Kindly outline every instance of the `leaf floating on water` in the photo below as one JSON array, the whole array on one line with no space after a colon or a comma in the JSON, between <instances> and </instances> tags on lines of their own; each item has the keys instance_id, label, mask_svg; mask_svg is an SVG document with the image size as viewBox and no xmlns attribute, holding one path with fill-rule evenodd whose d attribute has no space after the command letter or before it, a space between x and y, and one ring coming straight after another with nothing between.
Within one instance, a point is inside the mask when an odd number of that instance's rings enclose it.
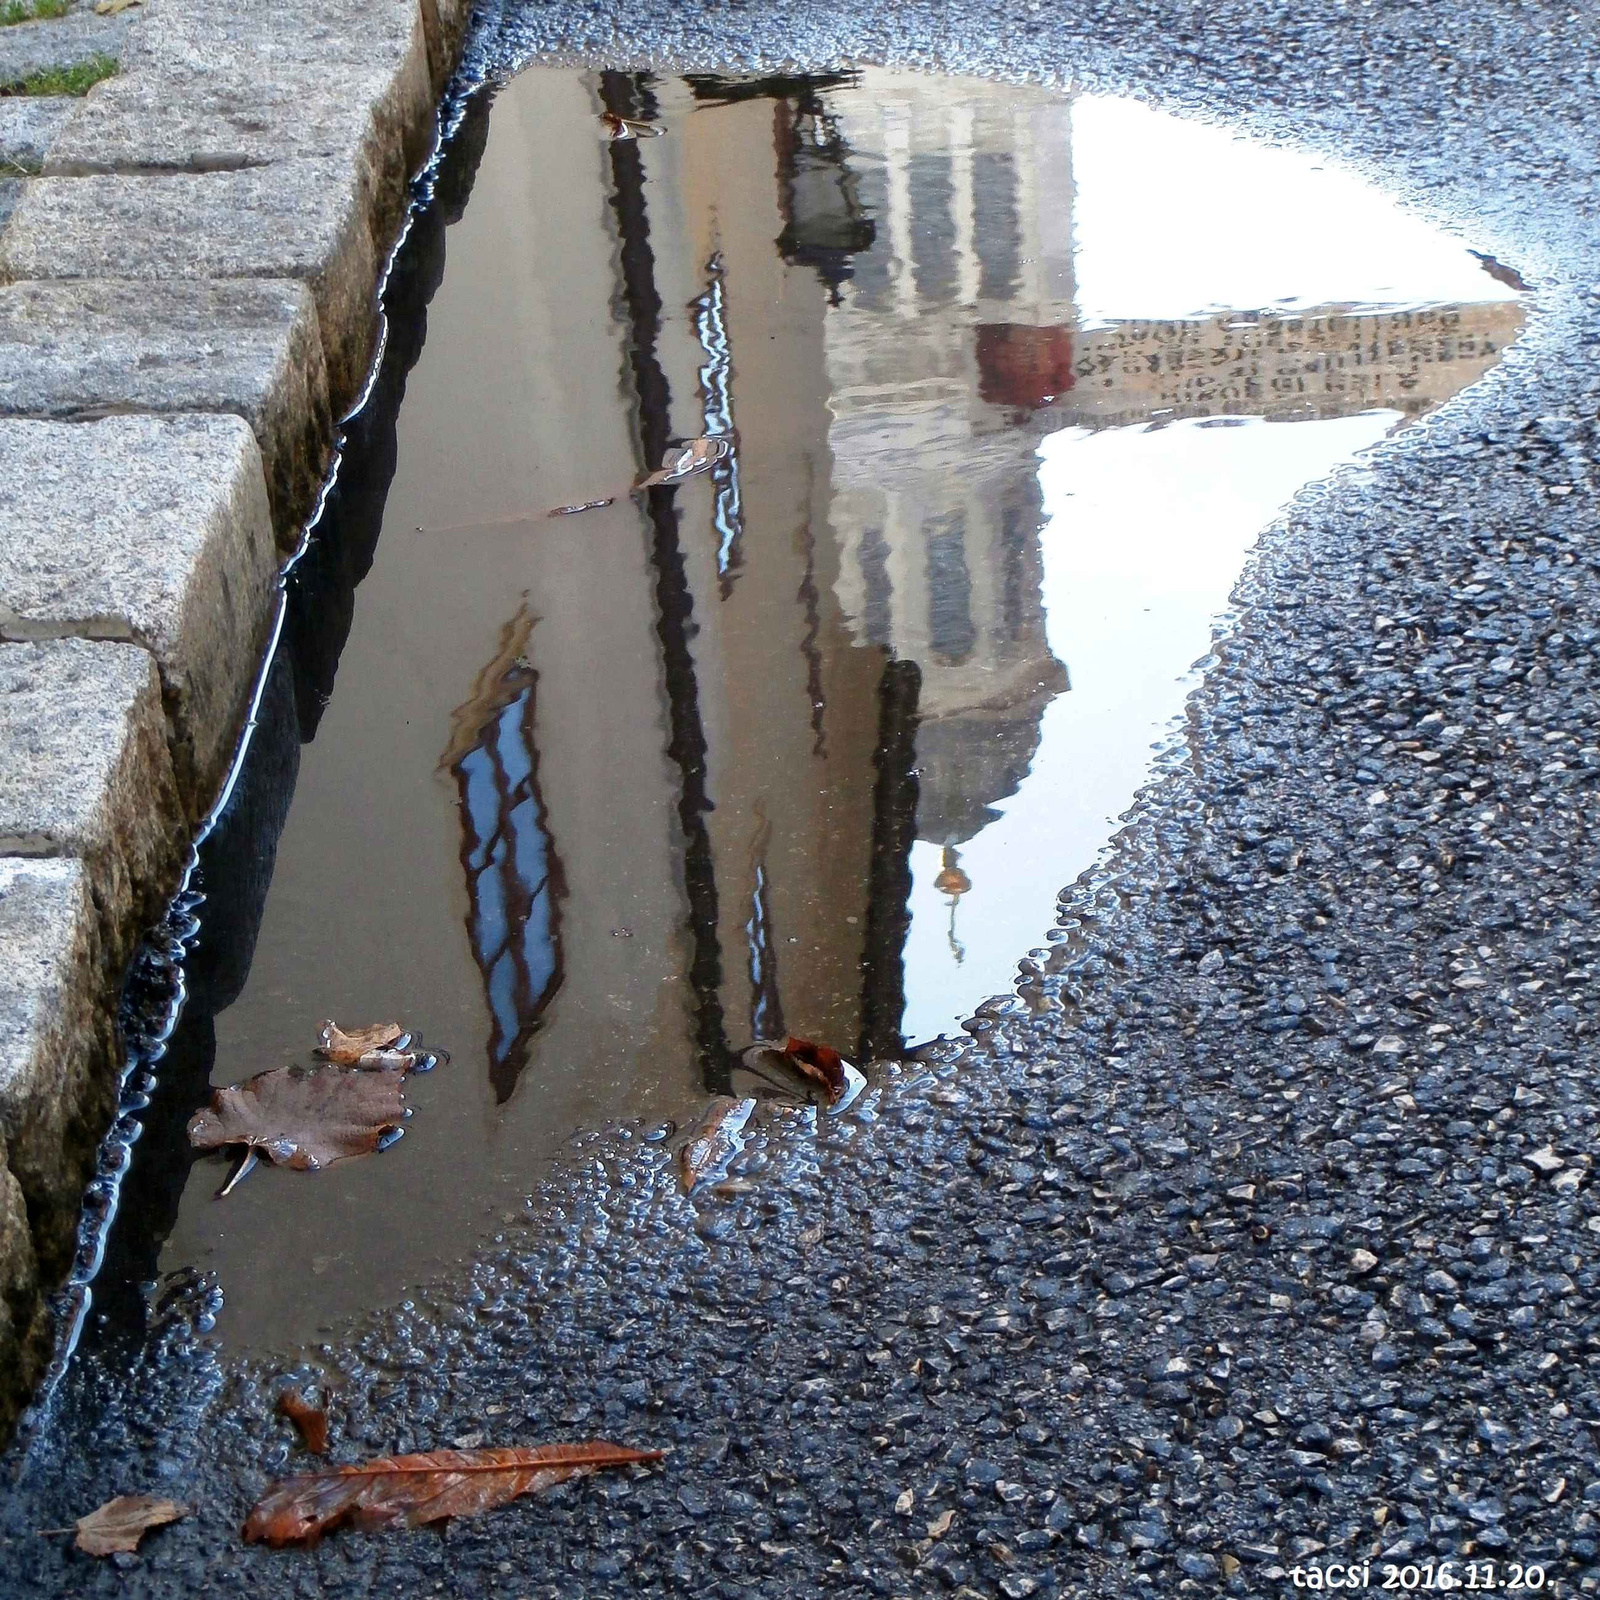
<instances>
[{"instance_id":1,"label":"leaf floating on water","mask_svg":"<svg viewBox=\"0 0 1600 1600\"><path fill-rule=\"evenodd\" d=\"M679 1152L680 1183L685 1194L691 1192L702 1179L717 1172L744 1147L743 1130L756 1104L753 1098L738 1099L722 1095L713 1101L699 1127Z\"/></svg>"},{"instance_id":2,"label":"leaf floating on water","mask_svg":"<svg viewBox=\"0 0 1600 1600\"><path fill-rule=\"evenodd\" d=\"M378 1459L291 1478L274 1485L251 1511L242 1529L245 1540L279 1546L311 1543L344 1523L369 1532L396 1526L409 1527L488 1511L519 1497L598 1470L659 1460L666 1452L634 1449L598 1441L517 1449L448 1450Z\"/></svg>"},{"instance_id":3,"label":"leaf floating on water","mask_svg":"<svg viewBox=\"0 0 1600 1600\"><path fill-rule=\"evenodd\" d=\"M672 447L665 453L661 468L639 479L634 486L636 490L676 483L707 470L731 455L733 447L732 439L726 434L700 437Z\"/></svg>"},{"instance_id":4,"label":"leaf floating on water","mask_svg":"<svg viewBox=\"0 0 1600 1600\"><path fill-rule=\"evenodd\" d=\"M102 1556L135 1551L146 1531L186 1518L192 1514L190 1507L171 1500L144 1495L118 1496L75 1522L76 1546L89 1555ZM64 1532L72 1530L40 1530L44 1532Z\"/></svg>"},{"instance_id":5,"label":"leaf floating on water","mask_svg":"<svg viewBox=\"0 0 1600 1600\"><path fill-rule=\"evenodd\" d=\"M392 1068L365 1070L331 1065L312 1069L297 1067L276 1069L215 1091L210 1106L196 1113L187 1126L191 1144L203 1150L241 1144L262 1152L274 1163L303 1171L318 1170L339 1160L376 1151L385 1134L399 1128L405 1119L404 1070Z\"/></svg>"},{"instance_id":6,"label":"leaf floating on water","mask_svg":"<svg viewBox=\"0 0 1600 1600\"><path fill-rule=\"evenodd\" d=\"M309 1402L298 1388L288 1388L279 1395L276 1409L288 1418L297 1429L307 1450L314 1454L325 1455L328 1449L328 1417L325 1409Z\"/></svg>"},{"instance_id":7,"label":"leaf floating on water","mask_svg":"<svg viewBox=\"0 0 1600 1600\"><path fill-rule=\"evenodd\" d=\"M348 1032L342 1029L331 1019L326 1019L319 1024L315 1053L334 1063L357 1064L368 1054L395 1044L403 1038L404 1031L399 1023L380 1023Z\"/></svg>"},{"instance_id":8,"label":"leaf floating on water","mask_svg":"<svg viewBox=\"0 0 1600 1600\"><path fill-rule=\"evenodd\" d=\"M591 510L607 507L614 503L615 496L607 497L553 508L547 514L548 519L578 514Z\"/></svg>"},{"instance_id":9,"label":"leaf floating on water","mask_svg":"<svg viewBox=\"0 0 1600 1600\"><path fill-rule=\"evenodd\" d=\"M742 1053L741 1059L748 1068L758 1072L763 1057L774 1057L804 1080L820 1088L830 1106L838 1104L850 1087L849 1076L852 1071L839 1053L824 1045L790 1036L780 1040L757 1040Z\"/></svg>"},{"instance_id":10,"label":"leaf floating on water","mask_svg":"<svg viewBox=\"0 0 1600 1600\"><path fill-rule=\"evenodd\" d=\"M624 118L612 112L602 113L601 120L613 142L657 137L666 132L664 128L646 121Z\"/></svg>"}]
</instances>

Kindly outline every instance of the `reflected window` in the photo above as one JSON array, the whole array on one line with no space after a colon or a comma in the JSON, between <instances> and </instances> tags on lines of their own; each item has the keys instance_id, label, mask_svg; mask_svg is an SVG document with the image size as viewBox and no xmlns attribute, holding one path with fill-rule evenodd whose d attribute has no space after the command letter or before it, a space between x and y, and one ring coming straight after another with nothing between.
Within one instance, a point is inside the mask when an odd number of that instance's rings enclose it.
<instances>
[{"instance_id":1,"label":"reflected window","mask_svg":"<svg viewBox=\"0 0 1600 1600\"><path fill-rule=\"evenodd\" d=\"M955 664L969 657L977 640L972 614L972 584L966 556L966 523L962 513L950 513L929 519L927 526L927 562L930 610L929 614L930 642L935 655L948 664Z\"/></svg>"},{"instance_id":2,"label":"reflected window","mask_svg":"<svg viewBox=\"0 0 1600 1600\"><path fill-rule=\"evenodd\" d=\"M928 304L939 305L955 301L957 291L956 227L953 209L954 195L949 154L942 152L914 153L907 164L911 207L913 268L918 295Z\"/></svg>"},{"instance_id":3,"label":"reflected window","mask_svg":"<svg viewBox=\"0 0 1600 1600\"><path fill-rule=\"evenodd\" d=\"M1010 301L1019 289L1022 246L1018 214L1018 187L1014 161L1009 153L979 150L973 154L974 231L980 267L980 293L984 299Z\"/></svg>"},{"instance_id":4,"label":"reflected window","mask_svg":"<svg viewBox=\"0 0 1600 1600\"><path fill-rule=\"evenodd\" d=\"M498 651L478 676L472 696L452 713L452 739L440 763L457 777L463 836L460 855L469 899L467 926L473 957L482 974L490 1016L489 1075L498 1103L508 1101L529 1058L532 1039L563 979L560 910L564 887L539 788L535 720L538 675L523 654L534 620L524 605L502 631Z\"/></svg>"}]
</instances>

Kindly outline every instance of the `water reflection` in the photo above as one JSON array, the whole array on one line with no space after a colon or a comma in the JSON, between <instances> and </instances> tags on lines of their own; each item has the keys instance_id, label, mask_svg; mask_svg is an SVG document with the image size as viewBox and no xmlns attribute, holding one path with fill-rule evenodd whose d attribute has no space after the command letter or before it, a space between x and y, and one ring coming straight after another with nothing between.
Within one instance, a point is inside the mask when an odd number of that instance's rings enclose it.
<instances>
[{"instance_id":1,"label":"water reflection","mask_svg":"<svg viewBox=\"0 0 1600 1600\"><path fill-rule=\"evenodd\" d=\"M1341 241L1348 291L1310 300L1330 238L1271 241L1236 207L1233 233L1132 261L1109 234L1188 203L1162 189L1167 166L1184 174L1195 129L1033 89L886 74L737 81L534 69L505 88L405 401L379 552L354 601L336 584L339 694L314 649L299 718L308 739L248 982L215 1026L219 1077L280 1065L324 1016L400 1016L452 1051L452 1065L416 1084L412 1135L382 1157L297 1186L294 1217L309 1272L287 1288L250 1271L281 1230L284 1174L265 1173L214 1209L209 1172L191 1179L165 1264L217 1267L234 1335L281 1341L415 1280L474 1241L577 1124L694 1113L749 1039L792 1030L870 1059L955 1028L1050 927L1055 893L1089 864L1133 794L1254 535L1296 490L1481 374L1516 331L1519 311L1468 254L1346 186L1316 212L1321 177L1279 151L1267 163ZM672 442L711 433L738 441L711 473L629 495ZM661 120L665 138L607 143L600 111ZM352 1222L407 1203L407 1229L378 1239ZM1227 149L1206 148L1214 195L1230 192ZM547 509L610 497L605 508L548 521Z\"/></svg>"},{"instance_id":2,"label":"water reflection","mask_svg":"<svg viewBox=\"0 0 1600 1600\"><path fill-rule=\"evenodd\" d=\"M498 1102L509 1099L527 1062L532 1038L563 977L559 903L565 892L560 865L551 844L538 778L535 702L538 675L527 663L525 652L534 622L525 602L502 629L498 648L475 682L472 695L452 713L452 738L438 764L456 775L463 834L461 855L470 906L466 923L474 959L482 972L489 1013L488 1072Z\"/></svg>"}]
</instances>

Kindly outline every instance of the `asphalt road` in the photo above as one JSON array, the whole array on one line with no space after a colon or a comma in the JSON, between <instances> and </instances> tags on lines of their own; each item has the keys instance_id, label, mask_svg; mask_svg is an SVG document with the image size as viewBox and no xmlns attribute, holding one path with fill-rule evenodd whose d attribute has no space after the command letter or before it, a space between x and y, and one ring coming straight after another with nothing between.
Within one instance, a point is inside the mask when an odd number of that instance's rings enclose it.
<instances>
[{"instance_id":1,"label":"asphalt road","mask_svg":"<svg viewBox=\"0 0 1600 1600\"><path fill-rule=\"evenodd\" d=\"M333 1537L312 1554L242 1548L236 1530L251 1499L293 1454L267 1396L279 1373L218 1365L181 1298L162 1344L127 1382L80 1372L0 1519L0 1584L6 1594L607 1596L1288 1594L1295 1567L1444 1561L1541 1566L1551 1594L1599 1588L1600 1206L1595 1197L1596 802L1600 620L1595 421L1600 390L1600 142L1593 131L1598 45L1589 15L1541 4L899 4L849 22L819 6L594 4L513 9L488 55L497 68L548 41L723 69L868 60L1061 76L1346 157L1520 271L1536 290L1528 334L1482 387L1388 447L1366 475L1299 501L1243 579L1239 620L1190 706L1187 751L1144 796L1109 865L1063 897L1072 937L1042 983L1062 1009L997 1016L959 1060L888 1085L862 1112L770 1139L748 1194L691 1209L655 1146L615 1146L460 1288L378 1320L335 1353L339 1453L593 1434L674 1449L664 1466L581 1484L438 1534ZM69 1519L132 1481L200 1506L135 1557L96 1564L27 1529ZM1271 205L1271 196L1218 194L1218 205Z\"/></svg>"}]
</instances>

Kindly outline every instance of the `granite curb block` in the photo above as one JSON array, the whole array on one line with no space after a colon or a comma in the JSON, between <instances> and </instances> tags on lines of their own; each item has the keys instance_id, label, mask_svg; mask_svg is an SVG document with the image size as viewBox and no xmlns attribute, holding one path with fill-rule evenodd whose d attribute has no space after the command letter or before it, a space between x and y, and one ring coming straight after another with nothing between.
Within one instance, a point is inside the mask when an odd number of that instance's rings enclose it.
<instances>
[{"instance_id":1,"label":"granite curb block","mask_svg":"<svg viewBox=\"0 0 1600 1600\"><path fill-rule=\"evenodd\" d=\"M375 347L377 315L372 292L380 266L355 174L348 163L297 159L266 168L217 173L36 179L28 183L0 242L0 278L11 280L154 280L299 279L308 283L316 302L330 386L336 409L342 410L359 393Z\"/></svg>"},{"instance_id":2,"label":"granite curb block","mask_svg":"<svg viewBox=\"0 0 1600 1600\"><path fill-rule=\"evenodd\" d=\"M432 72L425 12L417 0L276 0L268 14L221 0L151 0L122 55L123 72L130 77L167 79L211 73L271 80L285 76L309 76L350 66L385 80L383 90L367 108L383 128L399 139L406 166L413 169L427 156L437 96L447 78Z\"/></svg>"},{"instance_id":3,"label":"granite curb block","mask_svg":"<svg viewBox=\"0 0 1600 1600\"><path fill-rule=\"evenodd\" d=\"M78 421L123 412L232 412L250 424L262 453L274 524L282 548L292 548L321 484L335 433L316 310L305 285L283 280L137 282L114 280L0 285L0 415Z\"/></svg>"},{"instance_id":4,"label":"granite curb block","mask_svg":"<svg viewBox=\"0 0 1600 1600\"><path fill-rule=\"evenodd\" d=\"M4 1138L0 1133L0 1350L18 1353L18 1358L0 1363L0 1410L12 1411L27 1403L27 1375L48 1357L48 1319L41 1296L38 1264L21 1187L10 1169ZM4 921L4 890L0 890L0 927Z\"/></svg>"},{"instance_id":5,"label":"granite curb block","mask_svg":"<svg viewBox=\"0 0 1600 1600\"><path fill-rule=\"evenodd\" d=\"M107 952L119 970L131 956L137 937L157 919L174 889L187 834L167 741L167 726L154 659L137 644L65 639L33 643L0 643L0 747L9 757L0 768L0 857L75 857L85 862Z\"/></svg>"},{"instance_id":6,"label":"granite curb block","mask_svg":"<svg viewBox=\"0 0 1600 1600\"><path fill-rule=\"evenodd\" d=\"M410 166L405 149L403 108L392 104L392 80L383 72L335 63L314 69L298 67L257 72L175 70L126 74L107 80L75 107L39 162L45 176L200 174L266 168L297 159L324 161L347 170L377 250L386 251L403 217Z\"/></svg>"},{"instance_id":7,"label":"granite curb block","mask_svg":"<svg viewBox=\"0 0 1600 1600\"><path fill-rule=\"evenodd\" d=\"M151 652L159 670L176 777L191 824L205 815L226 773L271 624L278 562L258 445L247 424L233 416L183 415L172 417L118 417L82 424L0 420L0 522L8 531L0 546L0 641L69 637L131 641Z\"/></svg>"},{"instance_id":8,"label":"granite curb block","mask_svg":"<svg viewBox=\"0 0 1600 1600\"><path fill-rule=\"evenodd\" d=\"M41 1287L48 1287L66 1268L83 1187L92 1170L98 1141L114 1112L117 1090L114 1024L100 997L107 977L121 971L104 947L92 901L89 869L77 860L0 860L0 999L0 1119L9 1171L0 1176L0 1287L13 1328L27 1327L29 1316L16 1291L25 1283L30 1258L36 1258ZM6 1223L11 1210L8 1178L16 1181L32 1233L28 1249L15 1242Z\"/></svg>"},{"instance_id":9,"label":"granite curb block","mask_svg":"<svg viewBox=\"0 0 1600 1600\"><path fill-rule=\"evenodd\" d=\"M41 170L47 150L76 109L75 101L59 97L30 98L0 98L0 175L18 176L35 174Z\"/></svg>"}]
</instances>

